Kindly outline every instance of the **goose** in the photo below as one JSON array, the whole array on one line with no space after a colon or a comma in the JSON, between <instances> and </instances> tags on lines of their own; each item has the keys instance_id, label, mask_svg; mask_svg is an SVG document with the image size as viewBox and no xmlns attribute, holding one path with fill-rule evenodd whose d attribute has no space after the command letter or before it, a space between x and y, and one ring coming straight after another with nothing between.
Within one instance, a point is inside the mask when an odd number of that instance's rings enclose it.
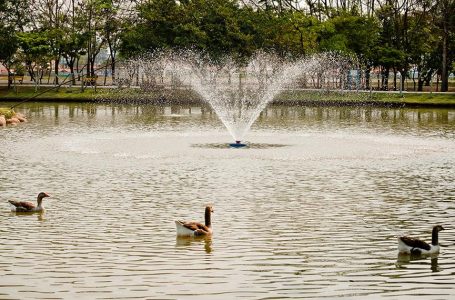
<instances>
[{"instance_id":1,"label":"goose","mask_svg":"<svg viewBox=\"0 0 455 300\"><path fill-rule=\"evenodd\" d=\"M213 210L212 206L208 205L205 209L205 225L197 222L175 221L177 233L178 236L206 236L212 234L211 221L211 213L215 210Z\"/></svg>"},{"instance_id":2,"label":"goose","mask_svg":"<svg viewBox=\"0 0 455 300\"><path fill-rule=\"evenodd\" d=\"M37 199L37 206L34 204L30 202L9 200L9 202L11 205L11 211L14 212L40 212L44 211L44 207L42 206L42 202L43 198L48 197L50 197L50 195L44 192L42 192L38 194Z\"/></svg>"},{"instance_id":3,"label":"goose","mask_svg":"<svg viewBox=\"0 0 455 300\"><path fill-rule=\"evenodd\" d=\"M432 235L432 240L431 245L423 241L416 238L408 237L406 236L398 237L398 247L399 253L403 253L421 255L426 255L439 253L440 247L438 241L438 232L445 229L440 225L433 226Z\"/></svg>"}]
</instances>

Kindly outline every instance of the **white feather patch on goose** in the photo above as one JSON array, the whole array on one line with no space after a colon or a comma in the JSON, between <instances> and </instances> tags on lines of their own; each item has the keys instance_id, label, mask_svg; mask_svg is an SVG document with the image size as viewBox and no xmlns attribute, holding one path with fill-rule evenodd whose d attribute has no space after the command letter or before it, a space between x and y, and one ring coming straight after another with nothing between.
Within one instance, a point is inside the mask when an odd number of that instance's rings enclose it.
<instances>
[{"instance_id":1,"label":"white feather patch on goose","mask_svg":"<svg viewBox=\"0 0 455 300\"><path fill-rule=\"evenodd\" d=\"M194 236L194 231L189 229L185 227L181 221L175 221L177 233L178 236Z\"/></svg>"}]
</instances>

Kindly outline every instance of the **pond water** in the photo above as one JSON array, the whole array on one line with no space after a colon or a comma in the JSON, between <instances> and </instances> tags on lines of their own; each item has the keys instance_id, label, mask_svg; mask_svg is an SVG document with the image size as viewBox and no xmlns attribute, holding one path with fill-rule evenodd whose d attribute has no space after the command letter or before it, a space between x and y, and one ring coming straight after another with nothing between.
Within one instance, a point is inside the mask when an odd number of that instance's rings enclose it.
<instances>
[{"instance_id":1,"label":"pond water","mask_svg":"<svg viewBox=\"0 0 455 300\"><path fill-rule=\"evenodd\" d=\"M29 123L0 129L0 299L143 299L262 299L343 297L363 299L367 296L401 298L447 299L455 296L455 110L439 109L402 109L359 107L296 107L270 106L263 112L246 137L251 147L243 149L229 149L222 145L233 141L215 114L205 107L86 104L59 104L40 103L23 105L19 110L28 116ZM442 224L447 230L440 233L441 253L438 257L413 260L397 255L396 235L409 234L429 241L434 224ZM212 203L214 235L211 239L176 239L174 219L203 220L204 205ZM39 191L47 191L53 197L45 199L46 213L19 216L10 212L7 200L34 200Z\"/></svg>"}]
</instances>

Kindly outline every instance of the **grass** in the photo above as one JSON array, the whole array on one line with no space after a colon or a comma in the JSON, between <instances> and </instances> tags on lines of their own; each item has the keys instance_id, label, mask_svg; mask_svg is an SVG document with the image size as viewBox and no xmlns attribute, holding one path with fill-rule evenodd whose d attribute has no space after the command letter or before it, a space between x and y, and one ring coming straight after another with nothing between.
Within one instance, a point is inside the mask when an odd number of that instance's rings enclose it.
<instances>
[{"instance_id":1,"label":"grass","mask_svg":"<svg viewBox=\"0 0 455 300\"><path fill-rule=\"evenodd\" d=\"M19 101L34 97L38 100L41 99L45 99L47 100L52 99L62 101L84 101L93 100L97 93L92 88L86 89L82 92L80 88L60 88L51 90L40 95L36 97L36 95L50 88L38 88L37 92L35 92L35 88L31 86L21 86L16 89L8 89L5 87L0 87L0 100L17 100Z\"/></svg>"},{"instance_id":2,"label":"grass","mask_svg":"<svg viewBox=\"0 0 455 300\"><path fill-rule=\"evenodd\" d=\"M48 91L46 93L36 96L36 95L50 88L40 88L36 94L34 86L19 86L17 90L0 87L0 101L22 101L34 97L31 101L81 102L86 101L94 102L103 101L126 102L140 102L142 101L163 103L193 103L202 102L196 93L190 90L160 90L142 91L138 89L101 89L87 88L83 91L78 87L69 88L67 87L62 87ZM283 104L301 104L310 103L314 104L359 105L369 103L379 105L395 105L448 106L455 107L455 94L433 93L405 93L353 92L347 91L343 92L311 91L300 90L298 91L290 91L281 93L276 97L275 102Z\"/></svg>"},{"instance_id":3,"label":"grass","mask_svg":"<svg viewBox=\"0 0 455 300\"><path fill-rule=\"evenodd\" d=\"M6 119L9 119L15 115L15 114L14 110L7 108L0 107L0 115L4 115Z\"/></svg>"},{"instance_id":4,"label":"grass","mask_svg":"<svg viewBox=\"0 0 455 300\"><path fill-rule=\"evenodd\" d=\"M443 105L451 105L455 106L455 94L445 94L425 93L426 94L419 93L404 93L402 97L398 94L377 93L373 96L379 101L396 101L402 103L415 104L419 104L426 105L424 104Z\"/></svg>"},{"instance_id":5,"label":"grass","mask_svg":"<svg viewBox=\"0 0 455 300\"><path fill-rule=\"evenodd\" d=\"M280 94L276 99L277 101L284 104L287 102L296 102L300 103L307 102L315 104L348 104L352 105L359 104L369 104L367 103L382 105L393 104L391 105L440 106L451 106L455 107L455 94L431 93L403 93L371 92L355 92L347 91L343 92L325 91L291 91Z\"/></svg>"}]
</instances>

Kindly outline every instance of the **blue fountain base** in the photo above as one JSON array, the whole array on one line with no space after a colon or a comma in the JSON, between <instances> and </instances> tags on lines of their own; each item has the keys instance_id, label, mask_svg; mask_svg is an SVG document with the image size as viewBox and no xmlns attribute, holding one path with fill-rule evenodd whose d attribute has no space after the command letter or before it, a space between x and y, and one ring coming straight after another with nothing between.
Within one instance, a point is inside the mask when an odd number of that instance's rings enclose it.
<instances>
[{"instance_id":1,"label":"blue fountain base","mask_svg":"<svg viewBox=\"0 0 455 300\"><path fill-rule=\"evenodd\" d=\"M230 143L229 146L233 148L240 148L247 147L247 144L239 143L241 142L237 142L235 143Z\"/></svg>"}]
</instances>

